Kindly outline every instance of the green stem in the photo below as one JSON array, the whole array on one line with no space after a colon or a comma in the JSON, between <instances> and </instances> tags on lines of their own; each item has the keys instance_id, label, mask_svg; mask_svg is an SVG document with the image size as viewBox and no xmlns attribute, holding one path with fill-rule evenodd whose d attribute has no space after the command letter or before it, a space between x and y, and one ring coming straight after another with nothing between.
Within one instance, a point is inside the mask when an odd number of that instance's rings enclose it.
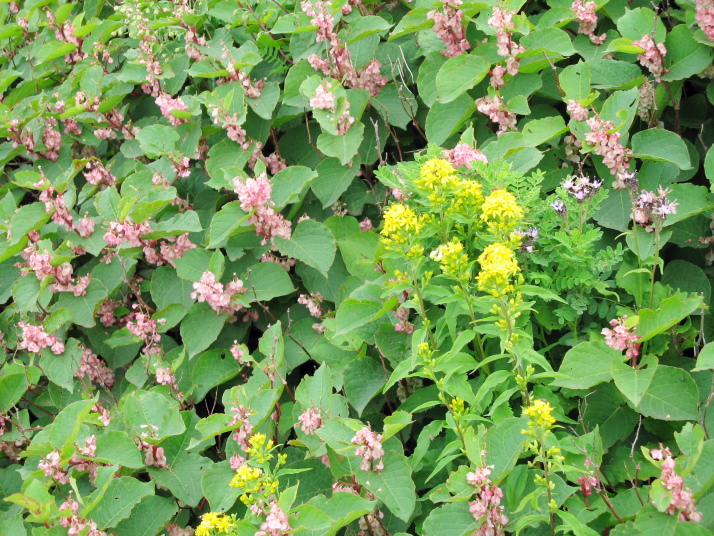
<instances>
[{"instance_id":1,"label":"green stem","mask_svg":"<svg viewBox=\"0 0 714 536\"><path fill-rule=\"evenodd\" d=\"M421 290L419 286L416 270L412 267L412 274L414 290L417 297L423 322L427 331L427 335L431 343L433 351L437 357L439 353L437 342L431 329L431 324L428 319L425 304Z\"/></svg>"},{"instance_id":2,"label":"green stem","mask_svg":"<svg viewBox=\"0 0 714 536\"><path fill-rule=\"evenodd\" d=\"M655 278L658 265L659 255L660 229L659 223L656 223L654 232L655 234L655 246L654 257L651 274L650 289L650 301L649 306L652 310L654 303L654 292Z\"/></svg>"}]
</instances>

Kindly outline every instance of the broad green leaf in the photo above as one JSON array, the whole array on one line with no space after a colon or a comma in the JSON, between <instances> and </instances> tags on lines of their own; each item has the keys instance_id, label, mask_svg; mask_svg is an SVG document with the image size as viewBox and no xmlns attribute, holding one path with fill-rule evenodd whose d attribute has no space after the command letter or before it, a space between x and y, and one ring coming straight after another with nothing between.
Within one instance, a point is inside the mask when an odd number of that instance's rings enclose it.
<instances>
[{"instance_id":1,"label":"broad green leaf","mask_svg":"<svg viewBox=\"0 0 714 536\"><path fill-rule=\"evenodd\" d=\"M82 296L76 296L72 293L68 292L61 293L56 305L57 308L67 308L72 311L74 323L84 327L91 328L96 324L96 312L99 305L107 296L108 292L102 281L92 278L86 290L86 294Z\"/></svg>"},{"instance_id":2,"label":"broad green leaf","mask_svg":"<svg viewBox=\"0 0 714 536\"><path fill-rule=\"evenodd\" d=\"M473 533L479 526L479 522L475 520L469 510L469 506L467 502L460 502L448 503L433 509L424 522L424 533L430 536L467 536Z\"/></svg>"},{"instance_id":3,"label":"broad green leaf","mask_svg":"<svg viewBox=\"0 0 714 536\"><path fill-rule=\"evenodd\" d=\"M354 162L352 166L346 166L341 164L337 158L326 158L319 163L316 169L317 177L311 184L311 189L322 203L324 208L326 208L334 204L350 185L359 170L359 162Z\"/></svg>"},{"instance_id":4,"label":"broad green leaf","mask_svg":"<svg viewBox=\"0 0 714 536\"><path fill-rule=\"evenodd\" d=\"M143 498L139 504L134 507L129 518L123 520L116 526L116 533L127 536L154 536L165 527L178 510L178 506L173 498L154 495L150 495Z\"/></svg>"},{"instance_id":5,"label":"broad green leaf","mask_svg":"<svg viewBox=\"0 0 714 536\"><path fill-rule=\"evenodd\" d=\"M309 168L302 166L290 166L282 170L272 177L271 182L272 189L271 200L278 209L282 208L298 199L307 186L311 184L318 175L319 171L314 171Z\"/></svg>"},{"instance_id":6,"label":"broad green leaf","mask_svg":"<svg viewBox=\"0 0 714 536\"><path fill-rule=\"evenodd\" d=\"M119 404L119 409L128 433L133 436L138 436L150 426L153 431L151 437L158 439L182 433L186 428L179 412L177 401L157 391L145 391L137 390L123 397Z\"/></svg>"},{"instance_id":7,"label":"broad green leaf","mask_svg":"<svg viewBox=\"0 0 714 536\"><path fill-rule=\"evenodd\" d=\"M155 158L169 153L175 149L175 144L180 139L174 128L163 125L151 125L141 129L136 136L145 155Z\"/></svg>"},{"instance_id":8,"label":"broad green leaf","mask_svg":"<svg viewBox=\"0 0 714 536\"><path fill-rule=\"evenodd\" d=\"M645 160L653 160L670 162L676 165L681 169L689 169L691 166L688 150L681 137L674 133L666 130L658 129L647 129L634 134L632 138L632 149L635 157Z\"/></svg>"},{"instance_id":9,"label":"broad green leaf","mask_svg":"<svg viewBox=\"0 0 714 536\"><path fill-rule=\"evenodd\" d=\"M401 520L408 521L414 511L416 500L415 486L412 477L411 469L405 456L390 449L383 458L385 468L380 473L357 470L356 478L359 483L364 486L383 502L388 509Z\"/></svg>"},{"instance_id":10,"label":"broad green leaf","mask_svg":"<svg viewBox=\"0 0 714 536\"><path fill-rule=\"evenodd\" d=\"M180 331L182 339L188 353L190 359L209 347L218 337L223 328L228 317L226 314L218 314L205 302L194 304L180 325Z\"/></svg>"},{"instance_id":11,"label":"broad green leaf","mask_svg":"<svg viewBox=\"0 0 714 536\"><path fill-rule=\"evenodd\" d=\"M81 512L82 516L91 518L97 525L98 529L115 528L120 521L130 516L133 508L145 497L153 495L155 485L151 482L142 482L135 478L125 476L110 481L106 489L102 491L100 499Z\"/></svg>"},{"instance_id":12,"label":"broad green leaf","mask_svg":"<svg viewBox=\"0 0 714 536\"><path fill-rule=\"evenodd\" d=\"M249 270L245 282L245 287L249 290L245 295L249 301L268 301L276 297L286 295L296 291L290 278L285 269L275 263L269 262L263 262L253 265Z\"/></svg>"},{"instance_id":13,"label":"broad green leaf","mask_svg":"<svg viewBox=\"0 0 714 536\"><path fill-rule=\"evenodd\" d=\"M222 350L214 350L203 353L198 359L195 364L191 374L192 392L192 396L194 403L200 402L213 387L223 384L237 375L242 368L241 364L233 358L231 354Z\"/></svg>"},{"instance_id":14,"label":"broad green leaf","mask_svg":"<svg viewBox=\"0 0 714 536\"><path fill-rule=\"evenodd\" d=\"M371 399L380 392L387 379L385 371L380 364L374 359L367 357L363 357L350 362L345 370L345 380L344 384L345 394L349 402L355 409L360 416L364 409Z\"/></svg>"},{"instance_id":15,"label":"broad green leaf","mask_svg":"<svg viewBox=\"0 0 714 536\"><path fill-rule=\"evenodd\" d=\"M619 18L616 23L620 34L625 38L633 41L641 39L645 35L650 35L655 31L654 40L658 43L665 42L666 30L664 25L658 16L650 8L637 8L635 9L625 9L624 15Z\"/></svg>"},{"instance_id":16,"label":"broad green leaf","mask_svg":"<svg viewBox=\"0 0 714 536\"><path fill-rule=\"evenodd\" d=\"M601 342L587 341L575 346L566 353L556 378L550 385L575 389L587 389L599 383L608 381L612 379L611 370L612 363L622 358L622 353L613 349Z\"/></svg>"},{"instance_id":17,"label":"broad green leaf","mask_svg":"<svg viewBox=\"0 0 714 536\"><path fill-rule=\"evenodd\" d=\"M204 496L201 485L201 480L205 472L213 463L210 459L193 453L179 455L177 460L167 468L148 467L149 473L156 483L167 488L178 499L195 508Z\"/></svg>"},{"instance_id":18,"label":"broad green leaf","mask_svg":"<svg viewBox=\"0 0 714 536\"><path fill-rule=\"evenodd\" d=\"M435 102L428 112L425 124L425 130L428 141L433 144L440 145L459 130L462 125L471 117L476 108L474 100L467 94L462 94L450 103L444 104L439 102Z\"/></svg>"},{"instance_id":19,"label":"broad green leaf","mask_svg":"<svg viewBox=\"0 0 714 536\"><path fill-rule=\"evenodd\" d=\"M436 80L438 95L438 102L443 103L447 103L451 102L468 90L472 88L482 80L488 73L490 65L482 56L476 56L465 54L460 55L450 58L442 65L437 75Z\"/></svg>"},{"instance_id":20,"label":"broad green leaf","mask_svg":"<svg viewBox=\"0 0 714 536\"><path fill-rule=\"evenodd\" d=\"M708 343L701 349L697 357L696 365L693 371L706 370L714 370L714 343Z\"/></svg>"},{"instance_id":21,"label":"broad green leaf","mask_svg":"<svg viewBox=\"0 0 714 536\"><path fill-rule=\"evenodd\" d=\"M242 492L239 488L231 487L228 485L236 474L235 470L231 469L229 461L223 461L214 464L207 468L201 479L202 491L207 500L213 512L224 512L230 509Z\"/></svg>"},{"instance_id":22,"label":"broad green leaf","mask_svg":"<svg viewBox=\"0 0 714 536\"><path fill-rule=\"evenodd\" d=\"M0 377L0 412L6 413L20 400L27 390L28 385L28 381L25 374L12 374L6 376Z\"/></svg>"},{"instance_id":23,"label":"broad green leaf","mask_svg":"<svg viewBox=\"0 0 714 536\"><path fill-rule=\"evenodd\" d=\"M637 331L641 342L646 341L657 335L666 331L700 308L702 303L701 297L697 296L689 297L682 295L677 295L664 299L657 310L647 309L640 310Z\"/></svg>"},{"instance_id":24,"label":"broad green leaf","mask_svg":"<svg viewBox=\"0 0 714 536\"><path fill-rule=\"evenodd\" d=\"M363 123L358 122L353 124L345 134L341 135L337 135L324 132L319 135L316 143L319 150L329 157L335 157L344 165L350 163L356 156L359 148L362 141L365 127Z\"/></svg>"},{"instance_id":25,"label":"broad green leaf","mask_svg":"<svg viewBox=\"0 0 714 536\"><path fill-rule=\"evenodd\" d=\"M77 45L72 43L66 42L54 41L44 45L37 53L34 64L39 65L45 62L62 57L69 54L77 49Z\"/></svg>"},{"instance_id":26,"label":"broad green leaf","mask_svg":"<svg viewBox=\"0 0 714 536\"><path fill-rule=\"evenodd\" d=\"M238 233L248 231L249 227L246 227L245 223L249 215L240 208L241 204L240 201L232 201L223 206L219 212L215 214L211 222L207 238L208 242L206 247L210 249L214 249L222 244L225 240Z\"/></svg>"},{"instance_id":27,"label":"broad green leaf","mask_svg":"<svg viewBox=\"0 0 714 536\"><path fill-rule=\"evenodd\" d=\"M521 431L528 428L526 418L510 418L504 420L502 423L489 429L484 439L486 447L486 464L493 465L492 474L494 479L504 476L512 469L521 453L523 449L523 442L525 437Z\"/></svg>"},{"instance_id":28,"label":"broad green leaf","mask_svg":"<svg viewBox=\"0 0 714 536\"><path fill-rule=\"evenodd\" d=\"M54 355L49 348L43 349L40 360L40 366L48 379L57 385L66 389L72 391L74 383L74 374L81 364L82 349L79 347L79 343L76 339L70 338L65 344L65 351L60 355Z\"/></svg>"},{"instance_id":29,"label":"broad green leaf","mask_svg":"<svg viewBox=\"0 0 714 536\"><path fill-rule=\"evenodd\" d=\"M332 265L336 251L336 244L335 239L330 230L321 223L308 219L299 223L289 240L281 237L275 237L274 242L281 253L299 260L325 274Z\"/></svg>"},{"instance_id":30,"label":"broad green leaf","mask_svg":"<svg viewBox=\"0 0 714 536\"><path fill-rule=\"evenodd\" d=\"M96 459L102 462L134 469L138 469L144 467L144 459L141 452L134 441L126 432L115 430L105 432L98 437L96 443Z\"/></svg>"},{"instance_id":31,"label":"broad green leaf","mask_svg":"<svg viewBox=\"0 0 714 536\"><path fill-rule=\"evenodd\" d=\"M710 47L697 42L694 38L690 29L686 25L682 24L673 28L668 33L665 41L667 52L664 58L665 66L668 70L661 78L666 81L674 81L689 78L702 72L712 61L712 52Z\"/></svg>"},{"instance_id":32,"label":"broad green leaf","mask_svg":"<svg viewBox=\"0 0 714 536\"><path fill-rule=\"evenodd\" d=\"M560 86L566 94L565 99L574 99L578 100L587 98L591 91L591 76L589 64L582 61L575 65L571 65L563 69L559 75Z\"/></svg>"},{"instance_id":33,"label":"broad green leaf","mask_svg":"<svg viewBox=\"0 0 714 536\"><path fill-rule=\"evenodd\" d=\"M662 420L684 420L697 421L699 417L698 409L699 395L697 385L688 372L682 369L663 365L658 365L650 384L637 409L642 415Z\"/></svg>"},{"instance_id":34,"label":"broad green leaf","mask_svg":"<svg viewBox=\"0 0 714 536\"><path fill-rule=\"evenodd\" d=\"M635 406L639 404L649 387L651 383L658 366L657 359L652 359L649 356L644 358L639 368L635 369L630 364L619 361L613 361L611 367L611 371L615 384L622 394ZM646 368L642 366L646 364Z\"/></svg>"},{"instance_id":35,"label":"broad green leaf","mask_svg":"<svg viewBox=\"0 0 714 536\"><path fill-rule=\"evenodd\" d=\"M193 291L192 282L179 277L174 269L170 267L158 267L153 273L151 281L151 296L159 310L164 309L170 305L176 303L188 308L192 306L195 301L190 295Z\"/></svg>"}]
</instances>

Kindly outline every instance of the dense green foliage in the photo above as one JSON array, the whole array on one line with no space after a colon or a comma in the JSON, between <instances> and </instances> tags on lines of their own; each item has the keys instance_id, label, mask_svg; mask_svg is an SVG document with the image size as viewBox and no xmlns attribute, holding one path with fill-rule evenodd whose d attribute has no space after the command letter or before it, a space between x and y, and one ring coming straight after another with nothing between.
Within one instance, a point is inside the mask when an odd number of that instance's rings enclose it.
<instances>
[{"instance_id":1,"label":"dense green foliage","mask_svg":"<svg viewBox=\"0 0 714 536\"><path fill-rule=\"evenodd\" d=\"M644 0L467 2L285 1L281 0L89 1L0 2L0 499L0 536L168 536L385 534L439 536L525 534L698 536L714 532L714 352L711 313L712 233L714 4L705 0L655 4Z\"/></svg>"}]
</instances>

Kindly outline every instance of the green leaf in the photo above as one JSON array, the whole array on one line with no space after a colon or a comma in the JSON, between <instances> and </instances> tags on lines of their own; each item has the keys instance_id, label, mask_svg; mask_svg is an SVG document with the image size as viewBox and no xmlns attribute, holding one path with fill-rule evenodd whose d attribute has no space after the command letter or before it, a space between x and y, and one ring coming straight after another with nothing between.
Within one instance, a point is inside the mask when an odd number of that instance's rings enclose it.
<instances>
[{"instance_id":1,"label":"green leaf","mask_svg":"<svg viewBox=\"0 0 714 536\"><path fill-rule=\"evenodd\" d=\"M134 441L126 432L115 430L109 430L98 436L96 443L96 459L101 462L136 469L144 467L144 460L141 452Z\"/></svg>"},{"instance_id":2,"label":"green leaf","mask_svg":"<svg viewBox=\"0 0 714 536\"><path fill-rule=\"evenodd\" d=\"M225 240L238 233L247 231L251 228L245 225L249 215L240 208L242 202L238 201L233 201L224 205L219 212L214 215L208 233L208 249L214 249L220 246Z\"/></svg>"},{"instance_id":3,"label":"green leaf","mask_svg":"<svg viewBox=\"0 0 714 536\"><path fill-rule=\"evenodd\" d=\"M498 425L490 428L487 432L483 442L487 445L486 464L494 466L492 472L494 480L506 475L514 466L523 449L524 436L521 431L528 428L526 418L508 418Z\"/></svg>"},{"instance_id":4,"label":"green leaf","mask_svg":"<svg viewBox=\"0 0 714 536\"><path fill-rule=\"evenodd\" d=\"M350 185L359 170L359 161L354 162L352 166L343 166L337 158L326 158L319 163L316 169L317 177L311 184L311 189L322 203L324 209L334 204Z\"/></svg>"},{"instance_id":5,"label":"green leaf","mask_svg":"<svg viewBox=\"0 0 714 536\"><path fill-rule=\"evenodd\" d=\"M141 129L137 134L136 138L139 142L142 150L146 156L153 158L168 154L175 150L175 144L179 139L179 135L174 128L163 125L151 125Z\"/></svg>"},{"instance_id":6,"label":"green leaf","mask_svg":"<svg viewBox=\"0 0 714 536\"><path fill-rule=\"evenodd\" d=\"M65 352L58 356L53 354L48 347L43 349L40 360L40 365L48 379L57 385L66 389L72 391L74 384L74 373L79 367L82 361L81 357L82 353L79 343L76 339L70 338L65 344Z\"/></svg>"},{"instance_id":7,"label":"green leaf","mask_svg":"<svg viewBox=\"0 0 714 536\"><path fill-rule=\"evenodd\" d=\"M645 160L653 160L669 162L675 164L681 169L690 169L691 165L688 150L681 137L674 133L666 130L658 129L649 129L638 132L632 136L632 149L635 157Z\"/></svg>"},{"instance_id":8,"label":"green leaf","mask_svg":"<svg viewBox=\"0 0 714 536\"><path fill-rule=\"evenodd\" d=\"M155 239L164 238L172 236L177 236L184 233L201 232L203 229L197 213L193 210L189 210L162 221L156 225L155 230L149 233L142 235L142 238L154 240Z\"/></svg>"},{"instance_id":9,"label":"green leaf","mask_svg":"<svg viewBox=\"0 0 714 536\"><path fill-rule=\"evenodd\" d=\"M10 229L12 236L12 244L17 243L27 236L30 231L40 229L50 218L50 214L47 213L43 204L39 203L32 203L20 207L13 215L10 221Z\"/></svg>"},{"instance_id":10,"label":"green leaf","mask_svg":"<svg viewBox=\"0 0 714 536\"><path fill-rule=\"evenodd\" d=\"M194 453L180 454L176 461L167 468L148 467L148 471L157 484L167 488L178 499L195 508L203 497L201 482L204 472L214 463L209 459Z\"/></svg>"},{"instance_id":11,"label":"green leaf","mask_svg":"<svg viewBox=\"0 0 714 536\"><path fill-rule=\"evenodd\" d=\"M472 88L482 80L489 73L490 64L481 56L476 56L465 54L460 55L450 58L442 65L437 75L436 80L438 95L438 102L443 103L448 103L453 101L468 90Z\"/></svg>"},{"instance_id":12,"label":"green leaf","mask_svg":"<svg viewBox=\"0 0 714 536\"><path fill-rule=\"evenodd\" d=\"M353 331L359 327L369 323L381 316L382 303L370 300L361 300L353 298L348 298L341 303L336 313L335 320L335 335L339 336L347 334Z\"/></svg>"},{"instance_id":13,"label":"green leaf","mask_svg":"<svg viewBox=\"0 0 714 536\"><path fill-rule=\"evenodd\" d=\"M672 327L701 307L702 301L700 296L686 297L682 295L676 295L671 297L664 299L657 310L647 309L640 310L637 332L640 338L637 342L644 342L659 334L664 332Z\"/></svg>"},{"instance_id":14,"label":"green leaf","mask_svg":"<svg viewBox=\"0 0 714 536\"><path fill-rule=\"evenodd\" d=\"M178 409L178 402L168 396L156 391L146 391L136 390L123 397L119 404L119 409L123 417L124 423L129 434L138 436L147 429L147 424L153 428L153 438L160 439L182 433L186 428Z\"/></svg>"},{"instance_id":15,"label":"green leaf","mask_svg":"<svg viewBox=\"0 0 714 536\"><path fill-rule=\"evenodd\" d=\"M26 391L29 384L25 374L13 374L1 377L0 378L0 412L7 413L22 397Z\"/></svg>"},{"instance_id":16,"label":"green leaf","mask_svg":"<svg viewBox=\"0 0 714 536\"><path fill-rule=\"evenodd\" d=\"M77 45L72 43L56 41L54 41L44 45L38 52L35 58L35 64L39 65L45 62L65 56L77 49Z\"/></svg>"},{"instance_id":17,"label":"green leaf","mask_svg":"<svg viewBox=\"0 0 714 536\"><path fill-rule=\"evenodd\" d=\"M625 13L616 22L618 30L623 37L633 41L641 39L645 35L650 35L655 32L654 40L658 43L664 42L666 35L666 30L660 18L649 8L638 8L634 9L625 9Z\"/></svg>"},{"instance_id":18,"label":"green leaf","mask_svg":"<svg viewBox=\"0 0 714 536\"><path fill-rule=\"evenodd\" d=\"M108 295L108 291L102 282L98 279L92 278L84 296L75 296L69 292L61 293L56 305L57 308L67 308L72 311L74 323L84 327L91 328L96 324L96 312L99 305Z\"/></svg>"},{"instance_id":19,"label":"green leaf","mask_svg":"<svg viewBox=\"0 0 714 536\"><path fill-rule=\"evenodd\" d=\"M245 285L248 291L245 295L250 302L257 301L268 301L276 297L286 295L292 293L295 289L291 280L285 269L275 263L269 262L264 262L252 266L249 270L246 278Z\"/></svg>"},{"instance_id":20,"label":"green leaf","mask_svg":"<svg viewBox=\"0 0 714 536\"><path fill-rule=\"evenodd\" d=\"M271 182L272 189L271 200L279 210L280 209L297 200L308 185L310 185L317 176L319 172L303 166L290 166L282 170L272 177Z\"/></svg>"},{"instance_id":21,"label":"green leaf","mask_svg":"<svg viewBox=\"0 0 714 536\"><path fill-rule=\"evenodd\" d=\"M523 56L538 56L543 57L543 51L561 55L567 57L576 53L570 38L566 32L558 28L552 27L540 29L522 37L520 43L526 50Z\"/></svg>"},{"instance_id":22,"label":"green leaf","mask_svg":"<svg viewBox=\"0 0 714 536\"><path fill-rule=\"evenodd\" d=\"M673 184L670 188L671 192L668 196L669 201L674 201L678 202L676 214L668 215L664 223L665 228L675 223L686 219L692 216L712 209L714 206L709 200L706 187L697 185L690 183Z\"/></svg>"},{"instance_id":23,"label":"green leaf","mask_svg":"<svg viewBox=\"0 0 714 536\"><path fill-rule=\"evenodd\" d=\"M122 520L116 527L116 533L125 536L155 536L159 531L163 529L166 525L177 512L178 508L173 498L154 495L150 495L143 498L139 504L132 510L130 518Z\"/></svg>"},{"instance_id":24,"label":"green leaf","mask_svg":"<svg viewBox=\"0 0 714 536\"><path fill-rule=\"evenodd\" d=\"M674 27L668 33L665 41L667 52L664 58L665 66L668 70L661 78L666 81L674 81L689 78L702 72L712 61L712 53L711 48L696 41L693 36L691 30L683 24Z\"/></svg>"},{"instance_id":25,"label":"green leaf","mask_svg":"<svg viewBox=\"0 0 714 536\"><path fill-rule=\"evenodd\" d=\"M651 383L658 366L657 359L647 355L643 360L638 369L633 368L630 364L619 361L613 361L611 367L611 373L614 380L615 384L622 394L635 406L639 404L649 387ZM642 367L646 364L646 368Z\"/></svg>"},{"instance_id":26,"label":"green leaf","mask_svg":"<svg viewBox=\"0 0 714 536\"><path fill-rule=\"evenodd\" d=\"M469 506L467 502L461 502L447 503L431 511L429 515L424 522L423 529L425 534L432 536L466 536L472 534L479 526L479 522L475 520L469 510Z\"/></svg>"},{"instance_id":27,"label":"green leaf","mask_svg":"<svg viewBox=\"0 0 714 536\"><path fill-rule=\"evenodd\" d=\"M360 122L355 122L344 135L337 135L326 132L322 132L317 139L317 148L329 157L335 157L344 165L350 163L356 156L363 138L365 125Z\"/></svg>"},{"instance_id":28,"label":"green leaf","mask_svg":"<svg viewBox=\"0 0 714 536\"><path fill-rule=\"evenodd\" d=\"M221 350L214 350L203 353L195 364L191 374L192 392L192 396L194 403L200 402L213 387L223 384L234 377L240 372L242 365L228 353Z\"/></svg>"},{"instance_id":29,"label":"green leaf","mask_svg":"<svg viewBox=\"0 0 714 536\"><path fill-rule=\"evenodd\" d=\"M187 308L191 307L195 300L190 296L193 291L192 283L178 276L175 269L165 266L156 269L153 273L151 280L151 296L160 311L172 304L180 304Z\"/></svg>"},{"instance_id":30,"label":"green leaf","mask_svg":"<svg viewBox=\"0 0 714 536\"><path fill-rule=\"evenodd\" d=\"M697 385L688 372L679 368L659 365L656 370L648 389L642 398L637 409L642 415L662 420L686 420L697 421L699 417L698 409L699 393Z\"/></svg>"},{"instance_id":31,"label":"green leaf","mask_svg":"<svg viewBox=\"0 0 714 536\"><path fill-rule=\"evenodd\" d=\"M242 492L239 488L230 487L229 484L236 474L235 470L231 469L229 461L223 461L212 465L206 470L201 479L201 483L203 494L209 503L212 512L224 512L230 509Z\"/></svg>"},{"instance_id":32,"label":"green leaf","mask_svg":"<svg viewBox=\"0 0 714 536\"><path fill-rule=\"evenodd\" d=\"M184 344L188 352L189 359L208 348L218 337L223 328L228 317L226 314L218 314L205 302L201 302L193 305L180 325L180 333Z\"/></svg>"},{"instance_id":33,"label":"green leaf","mask_svg":"<svg viewBox=\"0 0 714 536\"><path fill-rule=\"evenodd\" d=\"M154 494L154 484L150 482L143 482L131 477L120 477L109 482L107 488L101 493L101 497L97 502L90 505L81 513L83 517L91 517L99 529L116 527L120 521L130 516L133 508L145 497Z\"/></svg>"},{"instance_id":34,"label":"green leaf","mask_svg":"<svg viewBox=\"0 0 714 536\"><path fill-rule=\"evenodd\" d=\"M333 263L336 251L336 244L335 239L330 230L321 223L308 219L299 223L289 240L279 237L274 237L274 242L282 254L295 258L316 269L325 275Z\"/></svg>"},{"instance_id":35,"label":"green leaf","mask_svg":"<svg viewBox=\"0 0 714 536\"><path fill-rule=\"evenodd\" d=\"M472 115L476 108L474 100L467 94L462 94L450 103L444 104L439 102L435 102L428 112L425 124L425 130L428 141L433 144L440 145L459 130L459 129Z\"/></svg>"},{"instance_id":36,"label":"green leaf","mask_svg":"<svg viewBox=\"0 0 714 536\"><path fill-rule=\"evenodd\" d=\"M355 409L360 416L364 409L372 398L381 391L387 379L384 371L382 367L376 360L369 357L363 357L350 362L345 370L345 379L344 384L345 394L349 402Z\"/></svg>"},{"instance_id":37,"label":"green leaf","mask_svg":"<svg viewBox=\"0 0 714 536\"><path fill-rule=\"evenodd\" d=\"M379 473L358 470L356 474L357 482L364 486L378 498L397 517L407 522L414 511L416 500L415 486L410 467L405 456L395 451L389 450L383 458L385 468Z\"/></svg>"},{"instance_id":38,"label":"green leaf","mask_svg":"<svg viewBox=\"0 0 714 536\"><path fill-rule=\"evenodd\" d=\"M559 371L551 385L561 387L565 387L573 389L587 389L599 383L612 380L611 367L614 362L622 359L622 353L613 349L601 342L587 341L579 344L568 351L565 355Z\"/></svg>"},{"instance_id":39,"label":"green leaf","mask_svg":"<svg viewBox=\"0 0 714 536\"><path fill-rule=\"evenodd\" d=\"M430 28L434 25L434 20L427 18L427 14L431 11L431 7L418 7L409 11L402 17L397 25L391 33L388 40L390 41L407 34L413 33Z\"/></svg>"},{"instance_id":40,"label":"green leaf","mask_svg":"<svg viewBox=\"0 0 714 536\"><path fill-rule=\"evenodd\" d=\"M696 365L693 371L708 370L714 370L714 343L708 343L701 349L697 358Z\"/></svg>"},{"instance_id":41,"label":"green leaf","mask_svg":"<svg viewBox=\"0 0 714 536\"><path fill-rule=\"evenodd\" d=\"M589 64L582 61L577 64L568 66L561 71L559 75L560 86L565 93L565 99L574 99L578 100L588 98L591 91L591 76Z\"/></svg>"}]
</instances>

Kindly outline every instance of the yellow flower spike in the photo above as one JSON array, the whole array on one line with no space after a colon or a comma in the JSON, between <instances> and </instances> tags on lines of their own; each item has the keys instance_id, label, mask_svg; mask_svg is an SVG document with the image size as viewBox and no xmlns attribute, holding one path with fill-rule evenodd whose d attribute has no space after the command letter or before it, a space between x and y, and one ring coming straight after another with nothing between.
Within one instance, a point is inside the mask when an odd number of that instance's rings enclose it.
<instances>
[{"instance_id":1,"label":"yellow flower spike","mask_svg":"<svg viewBox=\"0 0 714 536\"><path fill-rule=\"evenodd\" d=\"M464 247L458 239L454 238L451 242L440 246L429 256L440 263L442 272L447 276L457 279L468 278L468 256L464 251Z\"/></svg>"},{"instance_id":2,"label":"yellow flower spike","mask_svg":"<svg viewBox=\"0 0 714 536\"><path fill-rule=\"evenodd\" d=\"M416 235L423 227L422 223L415 212L409 207L400 203L393 203L385 210L382 230L380 234L398 244L402 244L407 242L410 236Z\"/></svg>"},{"instance_id":3,"label":"yellow flower spike","mask_svg":"<svg viewBox=\"0 0 714 536\"><path fill-rule=\"evenodd\" d=\"M505 189L495 189L483 200L481 219L493 229L497 231L507 231L513 228L524 215L524 211L517 202L516 197Z\"/></svg>"},{"instance_id":4,"label":"yellow flower spike","mask_svg":"<svg viewBox=\"0 0 714 536\"><path fill-rule=\"evenodd\" d=\"M545 400L537 399L531 405L523 410L524 416L528 416L530 419L528 424L530 429L540 428L546 431L549 431L555 423L556 419L551 414L554 408Z\"/></svg>"},{"instance_id":5,"label":"yellow flower spike","mask_svg":"<svg viewBox=\"0 0 714 536\"><path fill-rule=\"evenodd\" d=\"M202 521L200 525L196 528L195 533L196 536L207 536L211 534L213 530L223 533L227 532L231 528L235 526L235 523L233 517L221 513L209 512L201 516Z\"/></svg>"},{"instance_id":6,"label":"yellow flower spike","mask_svg":"<svg viewBox=\"0 0 714 536\"><path fill-rule=\"evenodd\" d=\"M513 251L503 244L497 242L486 247L478 259L481 266L481 270L477 277L478 285L479 290L486 292L495 297L500 297L515 289L514 285L510 282L511 277L515 276L520 270Z\"/></svg>"}]
</instances>

